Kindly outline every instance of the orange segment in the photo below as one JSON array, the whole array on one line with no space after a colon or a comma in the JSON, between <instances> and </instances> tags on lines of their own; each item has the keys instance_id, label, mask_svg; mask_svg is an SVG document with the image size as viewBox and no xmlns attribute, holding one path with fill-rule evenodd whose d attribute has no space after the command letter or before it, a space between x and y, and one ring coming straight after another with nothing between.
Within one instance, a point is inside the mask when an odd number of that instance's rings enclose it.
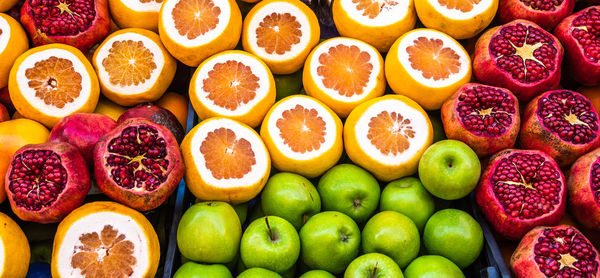
<instances>
[{"instance_id":1,"label":"orange segment","mask_svg":"<svg viewBox=\"0 0 600 278\"><path fill-rule=\"evenodd\" d=\"M395 156L407 150L410 146L409 138L414 138L415 132L411 124L411 120L396 112L381 111L377 116L371 118L368 125L369 127L367 137L376 148L382 153L386 155L391 154Z\"/></svg>"},{"instance_id":2,"label":"orange segment","mask_svg":"<svg viewBox=\"0 0 600 278\"><path fill-rule=\"evenodd\" d=\"M438 0L441 5L447 7L448 9L452 9L459 10L462 12L468 12L472 10L473 10L474 6L480 2L482 1L480 0Z\"/></svg>"},{"instance_id":3,"label":"orange segment","mask_svg":"<svg viewBox=\"0 0 600 278\"><path fill-rule=\"evenodd\" d=\"M288 145L294 152L303 153L319 150L321 145L325 141L326 125L323 119L315 109L307 109L298 104L292 109L287 110L282 113L282 117L277 120L276 125L280 131L280 135L283 140L284 144Z\"/></svg>"},{"instance_id":4,"label":"orange segment","mask_svg":"<svg viewBox=\"0 0 600 278\"><path fill-rule=\"evenodd\" d=\"M239 62L229 60L223 63L217 63L212 70L208 72L208 78L203 80L203 88L208 94L208 98L213 101L216 105L223 107L230 110L234 110L238 108L240 104L246 104L256 96L256 91L259 86L258 82L259 78L253 74L251 68Z\"/></svg>"},{"instance_id":5,"label":"orange segment","mask_svg":"<svg viewBox=\"0 0 600 278\"><path fill-rule=\"evenodd\" d=\"M426 27L441 31L449 35L458 40L472 38L482 31L490 24L494 17L498 8L499 0L429 0L425 1L415 1L415 7L419 18Z\"/></svg>"},{"instance_id":6,"label":"orange segment","mask_svg":"<svg viewBox=\"0 0 600 278\"><path fill-rule=\"evenodd\" d=\"M421 72L423 77L428 79L432 79L436 81L449 78L451 74L455 74L459 72L461 66L460 61L460 56L455 51L448 47L444 47L442 39L431 39L424 37L418 37L414 42L414 44L406 48L412 68Z\"/></svg>"},{"instance_id":7,"label":"orange segment","mask_svg":"<svg viewBox=\"0 0 600 278\"><path fill-rule=\"evenodd\" d=\"M365 51L361 51L356 45L348 46L342 44L329 48L328 52L321 54L318 59L321 65L317 69L318 75L323 78L323 82L326 88L335 90L341 95L350 97L355 94L361 94L366 86L373 67L370 54Z\"/></svg>"},{"instance_id":8,"label":"orange segment","mask_svg":"<svg viewBox=\"0 0 600 278\"><path fill-rule=\"evenodd\" d=\"M171 13L174 19L176 29L181 36L185 36L189 39L192 40L202 35L215 28L219 22L219 16L221 13L220 7L215 7L213 0L182 0L177 3Z\"/></svg>"},{"instance_id":9,"label":"orange segment","mask_svg":"<svg viewBox=\"0 0 600 278\"><path fill-rule=\"evenodd\" d=\"M368 17L372 19L378 16L382 11L391 9L399 3L391 0L385 0L381 1L375 0L376 1L370 0L352 0L352 3L356 4L356 8L360 11L363 11L363 15Z\"/></svg>"},{"instance_id":10,"label":"orange segment","mask_svg":"<svg viewBox=\"0 0 600 278\"><path fill-rule=\"evenodd\" d=\"M81 83L83 77L73 68L73 64L70 60L51 56L47 59L36 62L34 66L25 70L25 75L28 80L28 86L35 91L35 96L44 101L45 105L50 105L59 108L64 108L66 103L71 103L79 96L82 89Z\"/></svg>"},{"instance_id":11,"label":"orange segment","mask_svg":"<svg viewBox=\"0 0 600 278\"><path fill-rule=\"evenodd\" d=\"M256 37L258 46L264 49L269 55L274 53L282 55L291 50L293 45L298 44L302 35L301 24L297 21L295 16L293 16L289 13L282 14L273 12L261 21L256 31Z\"/></svg>"},{"instance_id":12,"label":"orange segment","mask_svg":"<svg viewBox=\"0 0 600 278\"><path fill-rule=\"evenodd\" d=\"M127 41L114 41L109 51L110 54L102 60L102 65L106 68L110 78L109 81L114 85L127 86L138 85L151 78L151 74L157 67L156 63L153 60L153 54L149 49L145 47L142 41L125 40Z\"/></svg>"},{"instance_id":13,"label":"orange segment","mask_svg":"<svg viewBox=\"0 0 600 278\"><path fill-rule=\"evenodd\" d=\"M243 138L237 139L233 130L224 128L220 128L213 131L209 132L205 139L200 146L200 150L206 162L205 165L211 172L213 177L217 179L239 179L243 177L252 170L252 166L256 164L255 154L252 149L250 142Z\"/></svg>"}]
</instances>

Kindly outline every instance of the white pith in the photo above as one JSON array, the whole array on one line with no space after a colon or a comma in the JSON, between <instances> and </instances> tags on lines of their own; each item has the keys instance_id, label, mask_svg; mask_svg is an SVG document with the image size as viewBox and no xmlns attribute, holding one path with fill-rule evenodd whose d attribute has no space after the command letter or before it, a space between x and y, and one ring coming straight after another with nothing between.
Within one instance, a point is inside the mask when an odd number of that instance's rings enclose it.
<instances>
[{"instance_id":1,"label":"white pith","mask_svg":"<svg viewBox=\"0 0 600 278\"><path fill-rule=\"evenodd\" d=\"M365 10L359 10L357 7L359 3L353 3L352 0L338 0L343 10L347 13L349 18L356 21L362 25L377 27L392 25L405 19L408 13L410 2L413 0L392 0L398 3L393 6L387 6L391 8L381 10L377 16L373 18L363 14ZM376 1L380 3L384 0L370 0L372 1Z\"/></svg>"},{"instance_id":2,"label":"white pith","mask_svg":"<svg viewBox=\"0 0 600 278\"><path fill-rule=\"evenodd\" d=\"M222 118L213 118L201 122L201 127L196 130L191 140L191 147L194 164L204 182L212 186L220 188L245 187L252 186L260 182L267 174L270 169L268 166L269 155L261 138L251 129L233 120ZM244 139L250 142L252 150L254 153L256 162L252 167L250 171L241 178L217 179L213 176L211 172L206 166L204 156L200 150L202 143L209 133L220 128L226 128L234 131L237 140Z\"/></svg>"},{"instance_id":3,"label":"white pith","mask_svg":"<svg viewBox=\"0 0 600 278\"><path fill-rule=\"evenodd\" d=\"M382 66L378 58L379 54L376 50L365 43L357 40L339 37L327 41L316 48L309 63L310 67L311 77L319 88L329 96L337 101L348 102L356 102L361 100L368 96L369 92L373 90L377 84L377 77L381 70ZM332 89L326 88L323 82L323 77L318 75L317 68L322 65L319 61L321 55L328 52L330 47L335 47L339 45L352 46L356 46L362 51L367 52L370 56L370 60L369 62L373 67L369 76L369 80L367 84L363 89L362 94L355 94L349 97L342 95L337 91Z\"/></svg>"},{"instance_id":4,"label":"white pith","mask_svg":"<svg viewBox=\"0 0 600 278\"><path fill-rule=\"evenodd\" d=\"M1 29L2 33L0 36L0 54L1 54L5 51L9 41L11 33L11 29L10 26L6 20L2 17L0 17L0 31Z\"/></svg>"},{"instance_id":5,"label":"white pith","mask_svg":"<svg viewBox=\"0 0 600 278\"><path fill-rule=\"evenodd\" d=\"M402 39L399 45L397 54L399 61L413 79L420 83L433 88L447 87L459 81L467 75L471 66L468 54L461 45L449 36L443 33L437 31L425 29L421 29L409 33ZM414 45L414 41L421 36L429 39L440 39L443 43L443 48L447 47L453 50L459 57L460 68L458 73L451 73L447 79L436 80L432 79L428 79L424 77L421 71L413 68L409 60L409 56L406 49L410 46Z\"/></svg>"},{"instance_id":6,"label":"white pith","mask_svg":"<svg viewBox=\"0 0 600 278\"><path fill-rule=\"evenodd\" d=\"M180 35L178 29L176 29L172 13L172 11L176 4L182 0L165 0L163 3L163 7L159 15L160 16L166 30L165 35L184 47L197 47L211 42L223 34L229 24L231 15L231 7L229 1L225 0L213 0L214 7L220 7L220 13L218 16L219 20L215 28L191 40L184 36Z\"/></svg>"},{"instance_id":7,"label":"white pith","mask_svg":"<svg viewBox=\"0 0 600 278\"><path fill-rule=\"evenodd\" d=\"M311 98L302 96L294 96L278 103L270 115L267 123L267 130L270 138L272 138L273 142L276 146L285 156L295 160L312 160L322 155L333 147L338 131L333 116L328 112L324 106ZM277 121L282 118L282 113L296 107L296 105L300 105L304 108L310 110L314 108L325 123L325 133L324 137L325 141L321 144L319 150L308 151L304 153L299 153L294 151L286 144L280 135L281 131L277 126Z\"/></svg>"},{"instance_id":8,"label":"white pith","mask_svg":"<svg viewBox=\"0 0 600 278\"><path fill-rule=\"evenodd\" d=\"M428 121L421 112L409 106L405 103L396 99L386 99L374 103L369 107L365 111L360 117L354 128L354 133L360 147L366 154L382 164L393 166L402 164L407 161L413 159L419 151L423 149L429 136L429 129L419 127L429 127ZM411 125L415 134L413 138L407 138L410 144L408 149L395 155L391 154L384 154L372 144L370 139L367 137L369 132L369 124L372 118L384 111L390 113L395 112L411 120Z\"/></svg>"},{"instance_id":9,"label":"white pith","mask_svg":"<svg viewBox=\"0 0 600 278\"><path fill-rule=\"evenodd\" d=\"M194 86L197 96L203 105L212 111L225 116L240 116L246 114L268 95L270 85L269 78L269 73L264 65L257 59L251 56L239 53L227 53L221 55L210 57L202 66L197 69L198 73L190 86ZM242 64L251 68L252 73L259 79L258 82L259 86L255 92L255 97L247 103L239 103L238 107L234 110L229 109L215 104L214 101L208 98L208 93L203 89L204 85L203 84L204 80L208 78L208 74L214 67L217 63L225 63L230 60L242 63Z\"/></svg>"},{"instance_id":10,"label":"white pith","mask_svg":"<svg viewBox=\"0 0 600 278\"><path fill-rule=\"evenodd\" d=\"M6 252L4 244L4 239L0 237L0 273L4 273L5 262L6 256L5 252ZM9 256L13 254L8 254Z\"/></svg>"},{"instance_id":11,"label":"white pith","mask_svg":"<svg viewBox=\"0 0 600 278\"><path fill-rule=\"evenodd\" d=\"M91 89L91 78L82 61L72 53L66 50L58 48L53 48L33 53L25 58L17 70L16 77L17 83L24 98L33 106L43 113L55 117L64 117L71 114L84 105L85 105L90 96ZM34 68L35 63L52 57L53 56L66 59L72 62L74 70L81 75L82 79L81 86L82 88L78 97L72 102L66 103L64 107L60 109L52 105L48 105L44 103L44 100L36 96L35 97L36 91L28 85L29 80L25 75L27 69Z\"/></svg>"},{"instance_id":12,"label":"white pith","mask_svg":"<svg viewBox=\"0 0 600 278\"><path fill-rule=\"evenodd\" d=\"M248 41L252 50L260 57L264 60L277 61L288 60L298 55L308 47L311 35L311 30L308 18L301 9L287 2L273 2L264 6L259 10L255 14L251 19L247 32L248 32ZM290 51L286 51L284 54L280 55L275 52L272 54L267 53L264 49L257 44L258 41L256 31L263 19L274 12L281 14L289 13L291 15L296 17L296 19L301 26L300 28L301 34L299 43L292 45Z\"/></svg>"},{"instance_id":13,"label":"white pith","mask_svg":"<svg viewBox=\"0 0 600 278\"><path fill-rule=\"evenodd\" d=\"M132 256L136 258L136 263L131 267L133 272L129 277L143 277L148 269L151 259L149 256L148 243L144 234L144 230L129 216L114 212L104 211L92 213L85 216L72 223L68 230L65 234L62 243L58 248L56 255L58 270L62 277L84 277L81 273L81 269L71 267L71 262L76 246L83 246L79 238L83 234L96 232L99 236L105 225L110 225L121 234L125 235L127 240L131 241L134 245Z\"/></svg>"},{"instance_id":14,"label":"white pith","mask_svg":"<svg viewBox=\"0 0 600 278\"><path fill-rule=\"evenodd\" d=\"M449 9L445 6L442 6L439 2L439 0L427 0L434 8L438 12L448 18L458 20L464 20L471 19L483 13L489 9L493 5L493 0L481 0L479 3L475 4L471 10L467 12L463 12L457 9Z\"/></svg>"},{"instance_id":15,"label":"white pith","mask_svg":"<svg viewBox=\"0 0 600 278\"><path fill-rule=\"evenodd\" d=\"M157 3L156 1L146 2L148 3L143 3L138 0L119 0L117 1L121 1L124 5L133 10L140 12L159 12L163 3Z\"/></svg>"},{"instance_id":16,"label":"white pith","mask_svg":"<svg viewBox=\"0 0 600 278\"><path fill-rule=\"evenodd\" d=\"M132 32L126 32L113 37L106 42L98 51L95 62L98 68L98 76L101 83L110 90L125 95L139 94L150 90L156 83L165 65L165 57L160 47L151 39L143 35ZM137 85L125 86L115 85L110 82L110 75L103 65L103 61L110 53L114 42L119 41L125 41L127 40L131 40L135 42L141 41L146 49L148 49L153 55L152 61L156 64L156 68L152 70L150 78Z\"/></svg>"}]
</instances>

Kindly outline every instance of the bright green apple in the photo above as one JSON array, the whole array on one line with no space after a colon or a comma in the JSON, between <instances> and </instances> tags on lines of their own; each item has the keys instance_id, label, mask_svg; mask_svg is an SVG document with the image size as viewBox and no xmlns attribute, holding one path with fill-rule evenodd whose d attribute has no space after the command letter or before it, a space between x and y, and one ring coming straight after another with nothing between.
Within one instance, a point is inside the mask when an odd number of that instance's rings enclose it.
<instances>
[{"instance_id":1,"label":"bright green apple","mask_svg":"<svg viewBox=\"0 0 600 278\"><path fill-rule=\"evenodd\" d=\"M386 277L403 278L402 272L399 266L394 261L394 260L387 256L379 253L368 253L353 260L347 268L344 274L344 278L362 278L366 277L373 278Z\"/></svg>"},{"instance_id":2,"label":"bright green apple","mask_svg":"<svg viewBox=\"0 0 600 278\"><path fill-rule=\"evenodd\" d=\"M361 235L357 224L349 217L342 213L335 211L326 211L315 215L309 219L305 225L300 229L301 251L302 261L309 267L313 269L321 269L336 274L342 273L350 262L357 256L359 249Z\"/></svg>"},{"instance_id":3,"label":"bright green apple","mask_svg":"<svg viewBox=\"0 0 600 278\"><path fill-rule=\"evenodd\" d=\"M419 162L418 170L420 179L425 188L433 195L439 198L447 200L454 200L462 198L468 195L476 186L480 176L481 171L481 167L479 159L476 154L469 146L462 142L457 140L442 140L430 146L423 154Z\"/></svg>"},{"instance_id":4,"label":"bright green apple","mask_svg":"<svg viewBox=\"0 0 600 278\"><path fill-rule=\"evenodd\" d=\"M270 270L269 270L262 268L251 268L244 271L237 276L237 278L281 278L283 277L279 274Z\"/></svg>"},{"instance_id":5,"label":"bright green apple","mask_svg":"<svg viewBox=\"0 0 600 278\"><path fill-rule=\"evenodd\" d=\"M353 164L340 164L327 171L320 179L317 188L322 200L323 210L328 211L339 211L349 216L358 223L364 223L375 211L379 203L380 193L380 189L378 181L367 171Z\"/></svg>"},{"instance_id":6,"label":"bright green apple","mask_svg":"<svg viewBox=\"0 0 600 278\"><path fill-rule=\"evenodd\" d=\"M323 270L313 270L306 272L299 277L300 278L335 278L335 276L328 272Z\"/></svg>"},{"instance_id":7,"label":"bright green apple","mask_svg":"<svg viewBox=\"0 0 600 278\"><path fill-rule=\"evenodd\" d=\"M233 207L237 214L239 219L240 219L240 223L245 223L248 213L248 202L244 202L246 203L242 203L234 205L233 206Z\"/></svg>"},{"instance_id":8,"label":"bright green apple","mask_svg":"<svg viewBox=\"0 0 600 278\"><path fill-rule=\"evenodd\" d=\"M437 255L426 255L417 258L410 263L407 267L404 272L404 276L407 278L466 278L460 269L460 268L451 261L441 256Z\"/></svg>"},{"instance_id":9,"label":"bright green apple","mask_svg":"<svg viewBox=\"0 0 600 278\"><path fill-rule=\"evenodd\" d=\"M233 277L228 268L223 265L218 264L210 265L206 265L200 264L193 262L187 262L180 267L174 274L173 278L231 278Z\"/></svg>"},{"instance_id":10,"label":"bright green apple","mask_svg":"<svg viewBox=\"0 0 600 278\"><path fill-rule=\"evenodd\" d=\"M283 172L274 175L269 179L261 194L261 203L263 211L266 215L273 215L281 217L290 222L297 230L313 215L321 211L321 200L318 191L309 180L297 174Z\"/></svg>"},{"instance_id":11,"label":"bright green apple","mask_svg":"<svg viewBox=\"0 0 600 278\"><path fill-rule=\"evenodd\" d=\"M383 211L373 216L366 224L363 229L362 236L362 250L366 253L382 253L392 258L399 267L403 268L407 266L413 259L417 257L420 249L420 238L418 229L412 220L403 214L393 211Z\"/></svg>"},{"instance_id":12,"label":"bright green apple","mask_svg":"<svg viewBox=\"0 0 600 278\"><path fill-rule=\"evenodd\" d=\"M238 252L242 233L241 225L238 217L232 206L224 202L210 201L195 204L188 208L182 217L177 230L177 241L179 249L182 255L196 262L207 263L228 263L233 260Z\"/></svg>"},{"instance_id":13,"label":"bright green apple","mask_svg":"<svg viewBox=\"0 0 600 278\"><path fill-rule=\"evenodd\" d=\"M401 179L390 182L383 190L381 194L380 207L380 211L394 211L399 212L409 217L417 226L420 232L422 231L428 219L435 211L435 203L434 199L424 187L417 177L406 177Z\"/></svg>"}]
</instances>

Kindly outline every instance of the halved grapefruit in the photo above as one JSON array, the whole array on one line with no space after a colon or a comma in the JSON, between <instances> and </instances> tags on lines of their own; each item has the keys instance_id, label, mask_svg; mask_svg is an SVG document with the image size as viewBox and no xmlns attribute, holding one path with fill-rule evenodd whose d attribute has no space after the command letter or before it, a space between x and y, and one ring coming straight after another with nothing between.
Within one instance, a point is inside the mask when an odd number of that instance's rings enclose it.
<instances>
[{"instance_id":1,"label":"halved grapefruit","mask_svg":"<svg viewBox=\"0 0 600 278\"><path fill-rule=\"evenodd\" d=\"M246 202L258 195L266 183L271 169L271 161L266 147L259 135L252 129L244 124L224 117L214 117L201 122L188 133L182 142L181 147L186 167L185 179L188 189L200 200L224 201L235 204Z\"/></svg>"},{"instance_id":2,"label":"halved grapefruit","mask_svg":"<svg viewBox=\"0 0 600 278\"><path fill-rule=\"evenodd\" d=\"M300 69L312 48L318 43L320 35L320 29L317 17L307 5L298 0L263 0L254 6L245 18L242 36L243 49L254 54L262 59L269 67L274 74L290 74Z\"/></svg>"},{"instance_id":3,"label":"halved grapefruit","mask_svg":"<svg viewBox=\"0 0 600 278\"><path fill-rule=\"evenodd\" d=\"M158 32L158 20L159 12L162 6L163 0L109 0L109 8L112 18L120 28L141 28L153 31L154 32Z\"/></svg>"},{"instance_id":4,"label":"halved grapefruit","mask_svg":"<svg viewBox=\"0 0 600 278\"><path fill-rule=\"evenodd\" d=\"M15 60L29 48L29 44L27 35L19 22L6 14L0 13L0 88L6 87L8 83L9 74Z\"/></svg>"},{"instance_id":5,"label":"halved grapefruit","mask_svg":"<svg viewBox=\"0 0 600 278\"><path fill-rule=\"evenodd\" d=\"M18 224L7 215L0 212L0 277L26 277L30 261L30 249L28 240L25 234Z\"/></svg>"},{"instance_id":6,"label":"halved grapefruit","mask_svg":"<svg viewBox=\"0 0 600 278\"><path fill-rule=\"evenodd\" d=\"M130 106L142 103L155 101L163 95L173 80L177 66L175 59L170 55L161 42L159 36L154 32L138 28L130 28L117 31L105 39L95 52L92 61L97 73L103 95L114 102L124 106Z\"/></svg>"},{"instance_id":7,"label":"halved grapefruit","mask_svg":"<svg viewBox=\"0 0 600 278\"><path fill-rule=\"evenodd\" d=\"M342 36L354 38L361 40L370 44L382 52L387 52L390 47L399 36L414 28L416 21L416 14L413 0L337 0L333 2L332 11L333 19L337 29Z\"/></svg>"},{"instance_id":8,"label":"halved grapefruit","mask_svg":"<svg viewBox=\"0 0 600 278\"><path fill-rule=\"evenodd\" d=\"M356 107L347 118L344 127L344 147L351 160L369 171L377 178L382 181L389 181L416 173L419 159L432 142L433 138L433 132L432 125L426 113L417 103L406 97L399 95L386 95L365 102Z\"/></svg>"},{"instance_id":9,"label":"halved grapefruit","mask_svg":"<svg viewBox=\"0 0 600 278\"><path fill-rule=\"evenodd\" d=\"M254 128L260 124L268 110L275 101L275 82L268 66L257 57L247 52L236 50L232 50L217 54L205 60L196 70L191 80L189 91L190 99L193 106L200 119L205 119L218 116L230 118L246 124Z\"/></svg>"},{"instance_id":10,"label":"halved grapefruit","mask_svg":"<svg viewBox=\"0 0 600 278\"><path fill-rule=\"evenodd\" d=\"M114 202L100 201L85 204L71 212L58 226L54 240L51 268L53 277L155 277L160 257L160 247L157 234L151 224L144 215L135 210Z\"/></svg>"},{"instance_id":11,"label":"halved grapefruit","mask_svg":"<svg viewBox=\"0 0 600 278\"><path fill-rule=\"evenodd\" d=\"M343 150L342 135L342 123L339 117L333 111L320 101L309 96L293 95L279 101L270 109L265 118L261 127L260 133L271 155L274 167L281 171L292 172L311 178L319 176L337 163L341 156Z\"/></svg>"},{"instance_id":12,"label":"halved grapefruit","mask_svg":"<svg viewBox=\"0 0 600 278\"><path fill-rule=\"evenodd\" d=\"M383 60L379 52L371 46L361 41L355 39L338 37L327 40L316 46L306 60L303 71L303 84L308 95L317 98L328 106L343 118L347 117L354 107L367 100L383 95L386 87L384 72Z\"/></svg>"},{"instance_id":13,"label":"halved grapefruit","mask_svg":"<svg viewBox=\"0 0 600 278\"><path fill-rule=\"evenodd\" d=\"M421 0L415 2L415 7L420 21L427 27L441 31L449 35L458 40L472 38L482 31L490 24L494 17L498 8L499 0Z\"/></svg>"},{"instance_id":14,"label":"halved grapefruit","mask_svg":"<svg viewBox=\"0 0 600 278\"><path fill-rule=\"evenodd\" d=\"M233 0L165 0L159 15L159 35L164 45L176 59L189 66L196 67L206 58L224 50L233 49L238 43L242 27L242 17L237 3Z\"/></svg>"},{"instance_id":15,"label":"halved grapefruit","mask_svg":"<svg viewBox=\"0 0 600 278\"><path fill-rule=\"evenodd\" d=\"M388 53L385 60L385 75L389 85L395 93L407 96L418 103L427 110L435 110L440 109L444 101L450 97L458 88L470 81L472 72L470 57L463 47L451 37L439 31L430 29L415 29L398 38Z\"/></svg>"},{"instance_id":16,"label":"halved grapefruit","mask_svg":"<svg viewBox=\"0 0 600 278\"><path fill-rule=\"evenodd\" d=\"M9 87L10 97L17 111L26 118L35 120L49 127L53 127L62 118L77 112L86 113L93 112L97 104L99 96L99 86L97 77L92 66L80 50L66 44L49 44L30 49L16 59L9 76Z\"/></svg>"}]
</instances>

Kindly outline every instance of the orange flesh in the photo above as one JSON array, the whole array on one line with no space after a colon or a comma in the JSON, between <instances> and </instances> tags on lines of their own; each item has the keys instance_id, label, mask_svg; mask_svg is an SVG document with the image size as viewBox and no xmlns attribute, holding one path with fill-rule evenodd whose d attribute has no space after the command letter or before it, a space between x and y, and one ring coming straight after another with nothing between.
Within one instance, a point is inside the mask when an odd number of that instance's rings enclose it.
<instances>
[{"instance_id":1,"label":"orange flesh","mask_svg":"<svg viewBox=\"0 0 600 278\"><path fill-rule=\"evenodd\" d=\"M133 272L133 267L138 262L133 255L134 249L134 244L110 225L105 225L99 236L97 232L82 234L79 238L82 245L76 246L73 252L74 254L71 259L71 267L81 270L81 274L86 277L95 277L99 278L106 277L114 277L118 278L125 277L130 277Z\"/></svg>"},{"instance_id":2,"label":"orange flesh","mask_svg":"<svg viewBox=\"0 0 600 278\"><path fill-rule=\"evenodd\" d=\"M462 12L468 12L472 10L474 6L478 4L482 0L438 0L438 1L441 6L445 6L446 8L451 9L459 10Z\"/></svg>"},{"instance_id":3,"label":"orange flesh","mask_svg":"<svg viewBox=\"0 0 600 278\"><path fill-rule=\"evenodd\" d=\"M297 20L295 16L293 16L289 13L282 14L273 12L273 13L265 17L259 25L256 31L257 45L265 50L269 55L274 53L281 55L291 50L292 46L299 43L302 33L300 29L301 25Z\"/></svg>"},{"instance_id":4,"label":"orange flesh","mask_svg":"<svg viewBox=\"0 0 600 278\"><path fill-rule=\"evenodd\" d=\"M127 40L125 41L114 41L109 51L110 53L107 57L103 59L102 64L109 75L110 82L114 85L129 86L142 84L151 77L152 72L158 67L154 62L154 55L149 49L145 47L142 41L137 41Z\"/></svg>"},{"instance_id":5,"label":"orange flesh","mask_svg":"<svg viewBox=\"0 0 600 278\"><path fill-rule=\"evenodd\" d=\"M420 37L415 40L413 45L407 47L406 50L409 55L409 60L413 69L421 71L424 78L436 80L448 79L451 75L459 72L461 64L459 60L460 56L455 51L448 47L444 47L442 39L431 39L423 37Z\"/></svg>"},{"instance_id":6,"label":"orange flesh","mask_svg":"<svg viewBox=\"0 0 600 278\"><path fill-rule=\"evenodd\" d=\"M213 0L180 0L175 6L172 11L172 16L174 20L175 26L181 36L187 36L188 39L192 40L214 29L219 22L219 16L221 12L220 8L215 6Z\"/></svg>"},{"instance_id":7,"label":"orange flesh","mask_svg":"<svg viewBox=\"0 0 600 278\"><path fill-rule=\"evenodd\" d=\"M371 19L376 18L379 14L385 10L390 10L399 3L391 0L384 0L380 1L376 0L352 0L353 4L357 4L356 7L359 11L363 11L362 15L367 16Z\"/></svg>"},{"instance_id":8,"label":"orange flesh","mask_svg":"<svg viewBox=\"0 0 600 278\"><path fill-rule=\"evenodd\" d=\"M361 50L356 46L347 46L342 44L329 48L329 51L320 55L319 58L320 65L317 69L317 74L322 77L322 81L326 88L336 90L340 95L350 97L356 94L362 94L368 82L373 66L370 62L371 56L366 52Z\"/></svg>"},{"instance_id":9,"label":"orange flesh","mask_svg":"<svg viewBox=\"0 0 600 278\"><path fill-rule=\"evenodd\" d=\"M208 92L208 98L214 102L218 106L231 110L236 110L242 104L246 104L256 97L256 90L260 87L258 83L259 78L252 73L252 69L240 62L230 60L224 63L216 63L212 70L208 72L208 77L203 80L203 90Z\"/></svg>"},{"instance_id":10,"label":"orange flesh","mask_svg":"<svg viewBox=\"0 0 600 278\"><path fill-rule=\"evenodd\" d=\"M161 3L164 1L162 0L139 0L141 4L142 3L151 3L149 2Z\"/></svg>"},{"instance_id":11,"label":"orange flesh","mask_svg":"<svg viewBox=\"0 0 600 278\"><path fill-rule=\"evenodd\" d=\"M239 179L243 177L252 170L252 166L256 164L255 155L252 149L251 143L245 139L236 139L236 135L232 129L220 128L208 133L201 145L200 150L204 157L205 161L205 165L211 172L214 178L219 179Z\"/></svg>"},{"instance_id":12,"label":"orange flesh","mask_svg":"<svg viewBox=\"0 0 600 278\"><path fill-rule=\"evenodd\" d=\"M315 109L307 109L300 105L296 105L295 108L284 111L281 118L277 120L276 125L280 131L280 136L283 140L285 144L289 146L294 152L303 153L319 150L321 146L325 141L326 129L326 124L325 122Z\"/></svg>"},{"instance_id":13,"label":"orange flesh","mask_svg":"<svg viewBox=\"0 0 600 278\"><path fill-rule=\"evenodd\" d=\"M28 86L36 91L35 96L43 100L46 105L50 105L63 109L65 105L74 101L80 95L82 88L82 76L75 70L71 61L67 59L51 56L50 58L36 62L32 68L28 68L25 72L25 76L29 79Z\"/></svg>"},{"instance_id":14,"label":"orange flesh","mask_svg":"<svg viewBox=\"0 0 600 278\"><path fill-rule=\"evenodd\" d=\"M402 115L395 112L390 113L386 111L383 111L376 116L370 119L367 137L375 147L385 155L396 155L406 150L410 147L410 143L409 138L414 138L415 132L412 127L410 119L405 119Z\"/></svg>"}]
</instances>

